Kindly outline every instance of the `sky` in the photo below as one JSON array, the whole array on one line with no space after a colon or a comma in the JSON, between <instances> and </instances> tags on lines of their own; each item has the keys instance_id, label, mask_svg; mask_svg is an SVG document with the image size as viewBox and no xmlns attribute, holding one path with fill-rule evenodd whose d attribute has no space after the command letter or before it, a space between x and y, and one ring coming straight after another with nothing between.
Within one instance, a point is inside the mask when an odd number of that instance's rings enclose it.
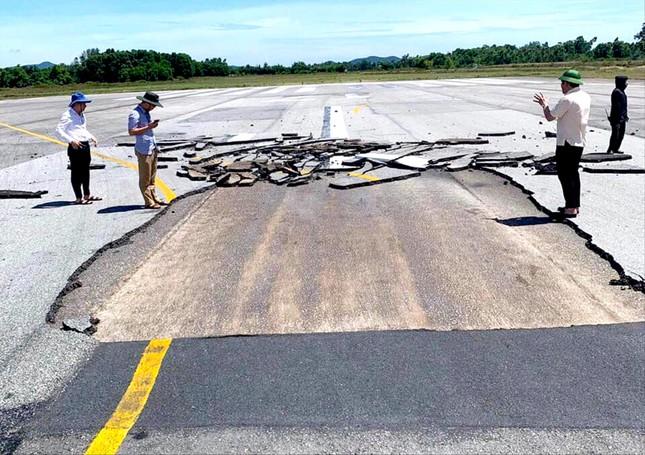
<instances>
[{"instance_id":1,"label":"sky","mask_svg":"<svg viewBox=\"0 0 645 455\"><path fill-rule=\"evenodd\" d=\"M542 0L537 2L528 0L445 0L441 1L327 0L242 0L236 1L172 0L75 0L54 2L50 0L0 0L2 15L0 22L0 67L46 62L70 63L87 48L128 50L147 49L163 52L185 52L197 60L218 57L226 58L230 65L278 64L289 65L295 61L310 63L347 60L374 55L385 56L419 55L494 44L522 45L532 41L555 43L583 36L587 39L597 37L599 42L613 41L616 37L630 43L645 21L644 0Z\"/></svg>"}]
</instances>

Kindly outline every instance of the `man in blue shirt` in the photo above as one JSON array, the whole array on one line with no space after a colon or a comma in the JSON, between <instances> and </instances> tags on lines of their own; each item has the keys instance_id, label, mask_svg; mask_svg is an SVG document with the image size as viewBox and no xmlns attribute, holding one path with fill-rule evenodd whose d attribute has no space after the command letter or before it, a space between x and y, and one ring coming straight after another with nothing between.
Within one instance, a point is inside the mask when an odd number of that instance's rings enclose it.
<instances>
[{"instance_id":1,"label":"man in blue shirt","mask_svg":"<svg viewBox=\"0 0 645 455\"><path fill-rule=\"evenodd\" d=\"M128 134L136 137L135 148L135 154L138 160L139 180L139 186L143 196L145 208L158 209L167 204L159 200L155 192L155 180L157 168L157 161L158 149L154 134L154 129L158 126L159 120L151 120L150 112L157 106L163 107L159 101L159 96L152 92L147 92L142 96L136 96L141 101L130 114L128 120Z\"/></svg>"}]
</instances>

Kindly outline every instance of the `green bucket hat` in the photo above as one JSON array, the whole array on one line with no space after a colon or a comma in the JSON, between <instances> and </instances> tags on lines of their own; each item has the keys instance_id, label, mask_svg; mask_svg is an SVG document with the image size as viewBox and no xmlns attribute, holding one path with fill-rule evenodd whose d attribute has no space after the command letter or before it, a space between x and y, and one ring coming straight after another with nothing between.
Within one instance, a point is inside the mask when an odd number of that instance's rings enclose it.
<instances>
[{"instance_id":1,"label":"green bucket hat","mask_svg":"<svg viewBox=\"0 0 645 455\"><path fill-rule=\"evenodd\" d=\"M571 69L566 71L559 78L559 80L568 82L572 83L572 84L583 85L583 81L580 72L576 70Z\"/></svg>"}]
</instances>

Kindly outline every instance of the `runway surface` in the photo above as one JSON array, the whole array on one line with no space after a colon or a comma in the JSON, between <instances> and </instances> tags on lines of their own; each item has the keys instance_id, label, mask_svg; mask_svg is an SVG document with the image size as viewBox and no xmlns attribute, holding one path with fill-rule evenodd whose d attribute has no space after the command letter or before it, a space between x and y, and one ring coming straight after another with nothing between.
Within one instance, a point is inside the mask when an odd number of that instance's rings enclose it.
<instances>
[{"instance_id":1,"label":"runway surface","mask_svg":"<svg viewBox=\"0 0 645 455\"><path fill-rule=\"evenodd\" d=\"M161 216L141 209L131 150L112 146L124 138L125 122L137 94L96 95L87 112L90 129L101 141L94 160L108 166L92 173L92 190L105 199L88 207L72 206L64 147L49 140L67 97L0 101L0 188L50 190L42 200L3 200L2 209L0 334L0 434L9 435L7 445L27 453L55 447L84 452L121 400L150 338L175 338L160 366L159 381L121 446L122 452L238 451L245 447L286 452L316 452L332 446L341 451L410 451L425 447L467 452L521 451L527 447L567 447L575 451L643 448L636 430L642 426L642 348L643 294L607 283L617 277L616 262L631 277L645 276L645 187L642 175L583 175L582 215L574 222L600 248L614 257L614 266L587 248L583 239L567 225L551 223L519 189L490 174L428 172L413 180L342 192L329 189L323 181L296 189L268 186L209 190L177 201ZM538 90L557 100L559 85L547 79L481 79L200 90L160 93L166 108L153 111L162 120L157 135L211 135L229 140L292 132L387 141L471 137L486 131L515 130L515 135L491 140L490 150L552 152L555 144L543 134L556 128L542 119L531 95ZM44 323L45 315L72 273L91 257L93 262L78 272L82 286L66 296L59 318L98 314L102 320L94 337L61 331ZM645 164L643 82L635 80L629 89L631 119L623 148L640 167ZM594 99L587 151L603 151L609 139L603 107L609 104L610 81L589 81L585 86ZM528 175L520 168L503 172L530 191L538 203L552 210L562 201L556 177ZM159 173L169 200L205 187L177 177L173 164ZM98 257L92 255L113 240L117 243ZM253 334L252 338L202 338ZM92 389L92 405L81 404ZM417 328L458 332L419 332Z\"/></svg>"}]
</instances>

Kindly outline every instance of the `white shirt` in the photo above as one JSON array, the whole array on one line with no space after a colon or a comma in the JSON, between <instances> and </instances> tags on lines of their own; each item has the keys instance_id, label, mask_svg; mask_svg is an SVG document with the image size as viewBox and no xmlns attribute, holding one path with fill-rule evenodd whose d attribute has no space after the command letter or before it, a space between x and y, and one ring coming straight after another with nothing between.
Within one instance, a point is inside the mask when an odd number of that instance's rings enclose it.
<instances>
[{"instance_id":1,"label":"white shirt","mask_svg":"<svg viewBox=\"0 0 645 455\"><path fill-rule=\"evenodd\" d=\"M591 98L587 93L576 87L565 94L565 96L559 100L555 107L550 108L550 112L557 120L557 146L565 145L565 141L570 145L580 147L584 147L586 144L585 135L590 113Z\"/></svg>"},{"instance_id":2,"label":"white shirt","mask_svg":"<svg viewBox=\"0 0 645 455\"><path fill-rule=\"evenodd\" d=\"M56 135L64 142L69 143L76 141L82 142L85 141L96 140L92 134L87 129L85 115L79 115L74 109L70 107L62 114L56 129Z\"/></svg>"}]
</instances>

